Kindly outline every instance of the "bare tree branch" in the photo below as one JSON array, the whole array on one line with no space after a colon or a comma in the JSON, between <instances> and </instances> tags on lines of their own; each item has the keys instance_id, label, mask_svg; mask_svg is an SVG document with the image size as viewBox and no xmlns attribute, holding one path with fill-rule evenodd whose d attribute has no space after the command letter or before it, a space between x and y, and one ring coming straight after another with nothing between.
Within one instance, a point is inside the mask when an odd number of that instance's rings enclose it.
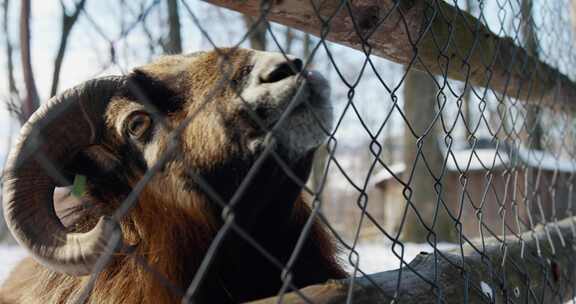
<instances>
[{"instance_id":1,"label":"bare tree branch","mask_svg":"<svg viewBox=\"0 0 576 304\"><path fill-rule=\"evenodd\" d=\"M31 5L31 0L21 0L20 21L20 49L22 69L26 91L26 95L21 106L22 110L22 115L19 117L22 124L26 121L31 114L39 107L39 97L36 86L31 61L30 25Z\"/></svg>"},{"instance_id":2,"label":"bare tree branch","mask_svg":"<svg viewBox=\"0 0 576 304\"><path fill-rule=\"evenodd\" d=\"M66 8L62 0L60 2L62 10L62 28L59 47L54 63L54 67L53 72L51 89L50 96L56 95L58 89L60 73L62 65L66 51L68 39L73 27L77 20L85 5L86 0L80 0L75 6L74 12L71 14L66 13Z\"/></svg>"},{"instance_id":3,"label":"bare tree branch","mask_svg":"<svg viewBox=\"0 0 576 304\"><path fill-rule=\"evenodd\" d=\"M148 17L142 20L141 27L147 39L148 53L148 61L152 60L157 53L157 49L159 45L162 48L164 52L170 54L169 48L170 42L169 37L167 42L163 41L163 37L155 37L154 33L149 28L147 23ZM139 14L143 14L146 10L146 6L143 1L140 5L140 10ZM125 6L125 4L122 5Z\"/></svg>"},{"instance_id":4,"label":"bare tree branch","mask_svg":"<svg viewBox=\"0 0 576 304\"><path fill-rule=\"evenodd\" d=\"M288 27L287 26L285 33L285 47L284 51L288 54L290 54L292 51L292 46L294 39L294 33L292 29Z\"/></svg>"},{"instance_id":5,"label":"bare tree branch","mask_svg":"<svg viewBox=\"0 0 576 304\"><path fill-rule=\"evenodd\" d=\"M16 87L14 75L13 50L12 41L11 43L10 36L8 18L9 6L10 0L4 0L2 5L3 11L3 20L2 27L5 39L6 56L7 64L7 74L9 91L11 95L19 96L19 92L17 87Z\"/></svg>"},{"instance_id":6,"label":"bare tree branch","mask_svg":"<svg viewBox=\"0 0 576 304\"><path fill-rule=\"evenodd\" d=\"M14 75L13 49L12 42L10 38L10 32L8 18L9 14L10 2L9 0L4 0L2 3L2 30L4 34L4 41L6 53L6 68L9 92L5 102L7 110L16 117L20 117L20 112L11 110L20 100L20 94L16 85ZM0 211L0 242L15 243L5 224L5 223L2 211ZM11 142L11 132L8 132L9 136L6 142ZM3 154L7 156L7 153Z\"/></svg>"},{"instance_id":7,"label":"bare tree branch","mask_svg":"<svg viewBox=\"0 0 576 304\"><path fill-rule=\"evenodd\" d=\"M168 14L169 31L168 40L166 44L165 52L169 54L178 54L182 52L181 28L178 9L178 0L167 0Z\"/></svg>"},{"instance_id":8,"label":"bare tree branch","mask_svg":"<svg viewBox=\"0 0 576 304\"><path fill-rule=\"evenodd\" d=\"M267 26L264 20L260 21L256 20L250 15L244 15L243 17L248 32L250 36L249 37L250 47L257 50L266 50L266 34Z\"/></svg>"}]
</instances>

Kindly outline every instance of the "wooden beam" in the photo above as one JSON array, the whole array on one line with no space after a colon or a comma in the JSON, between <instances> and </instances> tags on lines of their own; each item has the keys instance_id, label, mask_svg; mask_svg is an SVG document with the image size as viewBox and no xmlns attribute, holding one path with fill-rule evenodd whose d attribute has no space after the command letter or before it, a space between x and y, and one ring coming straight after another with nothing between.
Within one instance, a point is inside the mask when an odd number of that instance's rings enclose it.
<instances>
[{"instance_id":1,"label":"wooden beam","mask_svg":"<svg viewBox=\"0 0 576 304\"><path fill-rule=\"evenodd\" d=\"M476 242L476 250L470 244L447 252L438 253L438 259L431 253L421 253L403 269L384 272L354 279L354 283L349 279L303 288L298 292L314 303L346 303L348 294L351 289L353 303L404 303L408 304L451 303L563 303L575 297L576 272L574 236L575 218L568 218L559 222L537 227L534 231L527 232L521 235L521 239L509 235L505 244L500 240L492 238L484 240L484 250L481 241ZM255 304L290 303L308 303L296 292L283 295L282 301L277 297L251 302Z\"/></svg>"},{"instance_id":2,"label":"wooden beam","mask_svg":"<svg viewBox=\"0 0 576 304\"><path fill-rule=\"evenodd\" d=\"M255 17L260 17L345 45L406 65L438 75L445 75L449 78L464 81L468 79L471 84L492 89L500 94L518 98L532 104L540 104L556 108L566 106L573 108L576 102L576 85L567 77L537 58L529 56L525 50L515 45L511 39L499 37L471 15L441 0L360 0L343 2L339 0L204 0L210 3L231 9Z\"/></svg>"}]
</instances>

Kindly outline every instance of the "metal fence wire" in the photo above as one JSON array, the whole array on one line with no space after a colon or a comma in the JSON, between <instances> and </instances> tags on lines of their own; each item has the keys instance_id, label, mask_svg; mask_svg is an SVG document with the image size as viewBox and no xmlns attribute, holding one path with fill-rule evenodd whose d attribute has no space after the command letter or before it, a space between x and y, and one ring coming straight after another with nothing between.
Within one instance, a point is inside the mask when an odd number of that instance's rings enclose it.
<instances>
[{"instance_id":1,"label":"metal fence wire","mask_svg":"<svg viewBox=\"0 0 576 304\"><path fill-rule=\"evenodd\" d=\"M110 241L87 280L80 281L81 292L65 292L77 303L95 302L94 291L107 285L99 282L118 279L105 269L120 266L115 261L121 254L123 263L137 265L175 301L204 303L256 301L272 303L567 303L576 299L576 223L573 212L576 140L573 112L576 99L574 33L570 0L524 0L304 1L208 0L204 3L184 0L177 1L183 33L193 42L184 42L184 53L195 48L212 49L218 54L216 82L178 127L170 125L170 117L155 113L153 119L170 131L162 157L133 183L128 195L109 215L116 228L110 231ZM178 154L184 144L207 145L185 138L184 131L230 87L238 98L244 98L236 83L234 53L248 46L300 57L304 68L289 67L303 79L312 68L323 73L330 84L334 123L323 127L326 139L307 166L312 174L303 174L275 146L281 124L265 126L258 111L247 113L266 131L268 143L246 169L233 168L225 182L232 184L230 193L220 193L222 181L190 169L186 173L195 190L205 196L212 218L204 228L192 227L190 234L214 230L206 235L175 235L175 240L208 237L207 247L198 246L196 256L182 256L180 261L161 261L169 254L148 254L138 250L145 240L131 247L117 248L130 242L119 227L122 220L136 208L148 208L140 204L150 182L168 170L166 165L184 156ZM100 16L101 11L84 7L75 38L94 46L94 55L101 68L92 77L116 73L128 74L137 63L149 61L163 53L157 27L166 26L164 1L121 2L122 20L119 30ZM245 204L246 197L255 200L269 189L258 173L272 166L302 193L309 208L291 233L265 239L277 228L275 214L277 206ZM59 169L63 166L41 153L43 144L51 141L37 134L32 150L33 160L52 177L77 189L91 182L90 172L75 176L75 183ZM336 243L337 251L320 249L319 254L331 254L346 274L336 271L321 280L310 278L327 267L318 261L329 261L302 252L332 242ZM128 82L129 91L154 114L159 103L137 82ZM168 230L182 221L159 216L156 230ZM186 253L185 242L170 244L171 250ZM166 263L179 264L170 274L161 266ZM281 255L271 244L288 244ZM61 120L57 112L46 122ZM294 97L288 111L300 100ZM247 224L242 216L253 214ZM156 302L150 298L133 301Z\"/></svg>"}]
</instances>

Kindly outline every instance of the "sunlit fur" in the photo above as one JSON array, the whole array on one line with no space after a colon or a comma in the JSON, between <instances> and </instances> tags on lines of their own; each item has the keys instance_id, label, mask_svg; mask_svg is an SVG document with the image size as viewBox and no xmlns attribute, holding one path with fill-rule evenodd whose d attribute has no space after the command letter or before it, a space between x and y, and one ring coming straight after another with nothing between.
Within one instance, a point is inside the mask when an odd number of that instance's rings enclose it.
<instances>
[{"instance_id":1,"label":"sunlit fur","mask_svg":"<svg viewBox=\"0 0 576 304\"><path fill-rule=\"evenodd\" d=\"M250 88L250 81L257 77L254 66L265 53L246 50L222 50L184 56L168 56L132 72L125 88L116 94L108 107L102 143L78 153L71 169L88 177L88 191L78 209L82 219L69 226L72 231L88 230L99 215L112 213L146 172L166 154L174 131L187 119L192 119L180 136L175 137L176 146L169 160L143 189L136 205L122 221L123 243L134 247L132 254L118 254L97 278L87 303L178 303L191 282L207 250L223 223L223 210L218 201L229 202L268 142L263 131L247 116L247 104L237 96ZM233 213L236 225L244 230L282 264L287 263L311 211L304 201L301 187L290 178L272 157L267 157L238 201ZM202 303L240 302L274 295L280 290L282 270L274 265L232 229L224 240L194 299ZM0 290L0 303L67 303L79 296L90 277L75 277L51 271L28 258L19 264ZM305 181L310 173L313 149L322 140L321 129L330 125L326 104L316 104L317 116L325 120L317 123L306 110L299 109L287 123L286 133L278 133L289 142L277 141L274 150L300 180ZM335 245L321 224L316 220L292 269L292 283L299 287L345 276L337 261ZM125 135L124 120L133 110L142 110L153 114L154 124L146 141L136 141ZM199 175L220 197L215 199L195 179ZM306 98L320 98L316 92L308 94ZM291 149L289 140L301 141ZM253 105L263 101L247 99Z\"/></svg>"}]
</instances>

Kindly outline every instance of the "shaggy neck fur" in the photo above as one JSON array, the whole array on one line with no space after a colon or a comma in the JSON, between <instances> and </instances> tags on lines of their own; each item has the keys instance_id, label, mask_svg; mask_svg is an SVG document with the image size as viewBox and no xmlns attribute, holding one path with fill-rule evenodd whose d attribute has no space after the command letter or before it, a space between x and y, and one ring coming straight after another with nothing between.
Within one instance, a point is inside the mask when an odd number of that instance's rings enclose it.
<instances>
[{"instance_id":1,"label":"shaggy neck fur","mask_svg":"<svg viewBox=\"0 0 576 304\"><path fill-rule=\"evenodd\" d=\"M140 196L140 202L122 224L125 243L136 246L132 255L118 256L98 277L87 303L178 303L191 282L205 254L221 224L200 196L193 197L191 204L198 208L178 208L146 189ZM196 300L200 303L232 303L248 301L275 295L282 286L281 270L231 230L220 249L197 294ZM245 227L251 236L278 261L283 264L287 263L311 211L298 194L276 193L277 201L250 202L270 206L257 217L262 220ZM345 276L336 260L335 246L319 222L315 223L292 270L294 286L301 287ZM29 281L7 282L5 294L10 294L9 288L28 284L27 288L14 288L28 293L18 295L13 293L17 303L38 303L38 298L43 303L66 303L77 296L88 281L88 277L77 278L50 271L29 259L23 267L28 267L34 274ZM275 211L287 203L281 199L295 197L287 217L279 218ZM171 223L162 224L158 219L170 219ZM240 205L250 203L242 200Z\"/></svg>"}]
</instances>

